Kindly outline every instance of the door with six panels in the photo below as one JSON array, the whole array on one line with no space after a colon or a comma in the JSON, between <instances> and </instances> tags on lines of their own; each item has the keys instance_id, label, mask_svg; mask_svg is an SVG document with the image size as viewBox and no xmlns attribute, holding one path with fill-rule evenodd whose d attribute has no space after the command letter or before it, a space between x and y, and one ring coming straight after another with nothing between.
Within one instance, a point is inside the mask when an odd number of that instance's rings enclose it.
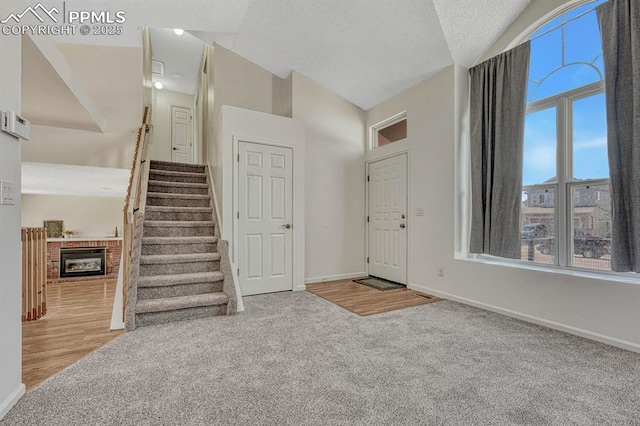
<instances>
[{"instance_id":1,"label":"door with six panels","mask_svg":"<svg viewBox=\"0 0 640 426\"><path fill-rule=\"evenodd\" d=\"M249 295L292 290L292 223L293 197L292 150L288 148L245 142L239 142L239 163L238 211L238 258L239 280L243 295Z\"/></svg>"}]
</instances>

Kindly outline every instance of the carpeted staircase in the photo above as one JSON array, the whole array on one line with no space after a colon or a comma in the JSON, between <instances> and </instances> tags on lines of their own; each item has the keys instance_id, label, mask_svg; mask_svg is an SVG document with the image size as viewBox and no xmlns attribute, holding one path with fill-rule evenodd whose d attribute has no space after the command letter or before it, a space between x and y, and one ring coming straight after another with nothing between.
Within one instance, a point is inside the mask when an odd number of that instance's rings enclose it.
<instances>
[{"instance_id":1,"label":"carpeted staircase","mask_svg":"<svg viewBox=\"0 0 640 426\"><path fill-rule=\"evenodd\" d=\"M198 165L151 161L139 261L139 272L135 305L135 327L210 316L235 314L236 308L236 297L231 274L226 242L219 241L219 233L216 225L209 179L205 166Z\"/></svg>"}]
</instances>

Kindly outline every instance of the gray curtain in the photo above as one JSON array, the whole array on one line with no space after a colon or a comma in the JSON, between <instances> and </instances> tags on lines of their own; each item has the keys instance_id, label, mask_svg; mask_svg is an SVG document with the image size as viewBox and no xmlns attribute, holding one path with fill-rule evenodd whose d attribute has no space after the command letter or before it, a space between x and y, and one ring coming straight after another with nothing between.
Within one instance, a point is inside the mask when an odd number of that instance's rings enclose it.
<instances>
[{"instance_id":1,"label":"gray curtain","mask_svg":"<svg viewBox=\"0 0 640 426\"><path fill-rule=\"evenodd\" d=\"M608 151L611 181L612 221L612 270L620 272L640 272L640 0L611 0L597 7L597 12L602 36L605 67L608 133Z\"/></svg>"},{"instance_id":2,"label":"gray curtain","mask_svg":"<svg viewBox=\"0 0 640 426\"><path fill-rule=\"evenodd\" d=\"M471 175L472 189L470 252L487 254L508 258L521 258L520 233L520 216L522 197L522 173L527 84L530 56L530 41L476 66L470 70Z\"/></svg>"}]
</instances>

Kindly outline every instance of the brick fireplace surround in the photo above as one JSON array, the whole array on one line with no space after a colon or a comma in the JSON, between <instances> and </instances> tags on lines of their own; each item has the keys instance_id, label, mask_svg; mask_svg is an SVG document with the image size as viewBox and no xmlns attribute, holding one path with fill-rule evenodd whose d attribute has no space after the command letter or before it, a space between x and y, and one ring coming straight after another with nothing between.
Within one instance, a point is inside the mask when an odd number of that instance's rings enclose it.
<instances>
[{"instance_id":1,"label":"brick fireplace surround","mask_svg":"<svg viewBox=\"0 0 640 426\"><path fill-rule=\"evenodd\" d=\"M47 242L47 281L56 283L82 280L111 279L117 278L120 263L122 248L122 240L113 238L105 239L83 239L74 238L70 239L49 239ZM79 248L81 247L106 247L106 275L102 276L97 276L66 278L60 278L60 248Z\"/></svg>"}]
</instances>

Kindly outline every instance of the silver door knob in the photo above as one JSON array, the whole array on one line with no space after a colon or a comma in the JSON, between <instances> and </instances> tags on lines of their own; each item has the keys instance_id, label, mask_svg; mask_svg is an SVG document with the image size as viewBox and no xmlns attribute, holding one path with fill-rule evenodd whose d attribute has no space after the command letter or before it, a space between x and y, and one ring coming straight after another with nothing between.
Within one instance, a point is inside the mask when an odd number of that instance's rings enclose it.
<instances>
[{"instance_id":1,"label":"silver door knob","mask_svg":"<svg viewBox=\"0 0 640 426\"><path fill-rule=\"evenodd\" d=\"M400 226L399 224L400 228L404 229L406 226L405 224L400 224Z\"/></svg>"},{"instance_id":2,"label":"silver door knob","mask_svg":"<svg viewBox=\"0 0 640 426\"><path fill-rule=\"evenodd\" d=\"M292 225L290 224L286 224L281 226L286 229L291 229L292 227Z\"/></svg>"}]
</instances>

